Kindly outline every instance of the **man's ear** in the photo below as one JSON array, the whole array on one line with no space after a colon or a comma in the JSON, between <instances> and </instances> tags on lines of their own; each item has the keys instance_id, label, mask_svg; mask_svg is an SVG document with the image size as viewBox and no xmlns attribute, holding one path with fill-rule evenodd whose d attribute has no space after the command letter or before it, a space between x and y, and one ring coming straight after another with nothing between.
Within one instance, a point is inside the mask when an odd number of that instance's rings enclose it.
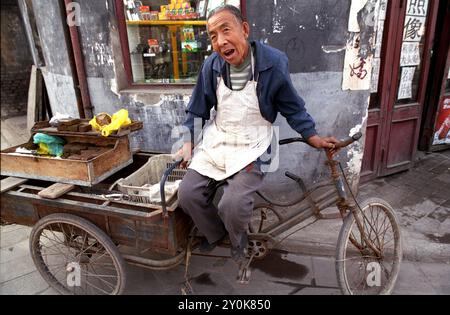
<instances>
[{"instance_id":1,"label":"man's ear","mask_svg":"<svg viewBox=\"0 0 450 315\"><path fill-rule=\"evenodd\" d=\"M243 24L242 25L246 40L247 38L248 40L250 30L250 26L249 26L248 22L243 22Z\"/></svg>"}]
</instances>

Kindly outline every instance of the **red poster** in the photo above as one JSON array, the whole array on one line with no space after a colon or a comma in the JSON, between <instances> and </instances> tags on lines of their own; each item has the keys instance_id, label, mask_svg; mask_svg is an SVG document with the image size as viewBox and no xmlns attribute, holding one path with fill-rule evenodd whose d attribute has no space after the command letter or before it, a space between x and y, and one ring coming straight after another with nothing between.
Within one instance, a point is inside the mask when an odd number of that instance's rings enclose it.
<instances>
[{"instance_id":1,"label":"red poster","mask_svg":"<svg viewBox=\"0 0 450 315\"><path fill-rule=\"evenodd\" d=\"M450 96L444 96L441 101L438 114L433 145L450 144Z\"/></svg>"}]
</instances>

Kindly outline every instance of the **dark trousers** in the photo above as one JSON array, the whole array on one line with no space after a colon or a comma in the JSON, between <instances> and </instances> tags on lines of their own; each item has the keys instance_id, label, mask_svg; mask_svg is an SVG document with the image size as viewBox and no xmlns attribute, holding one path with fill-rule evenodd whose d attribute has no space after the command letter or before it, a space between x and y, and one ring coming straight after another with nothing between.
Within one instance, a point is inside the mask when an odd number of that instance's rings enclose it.
<instances>
[{"instance_id":1,"label":"dark trousers","mask_svg":"<svg viewBox=\"0 0 450 315\"><path fill-rule=\"evenodd\" d=\"M223 186L223 195L219 202L217 207L213 204L213 199L217 189L214 189L214 183L217 183L193 170L189 169L180 186L178 193L179 205L192 219L198 229L207 239L209 243L213 243L221 239L228 232L233 247L238 248L241 246L241 241L247 230L251 219L254 203L254 193L261 188L264 176L258 165L253 164L252 166L245 169L222 182Z\"/></svg>"}]
</instances>

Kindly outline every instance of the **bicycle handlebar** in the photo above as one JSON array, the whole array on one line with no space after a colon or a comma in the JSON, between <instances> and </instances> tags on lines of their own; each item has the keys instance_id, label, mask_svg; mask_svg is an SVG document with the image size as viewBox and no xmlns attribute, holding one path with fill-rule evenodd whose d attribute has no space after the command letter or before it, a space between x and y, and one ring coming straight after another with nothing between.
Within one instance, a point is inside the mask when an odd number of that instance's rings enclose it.
<instances>
[{"instance_id":1,"label":"bicycle handlebar","mask_svg":"<svg viewBox=\"0 0 450 315\"><path fill-rule=\"evenodd\" d=\"M346 147L358 140L363 136L361 132L357 133L351 137L336 144L335 148L338 149ZM305 143L307 144L307 140L303 138L299 137L297 138L293 138L281 140L279 142L280 145L285 145L296 142L300 142Z\"/></svg>"},{"instance_id":2,"label":"bicycle handlebar","mask_svg":"<svg viewBox=\"0 0 450 315\"><path fill-rule=\"evenodd\" d=\"M357 133L351 137L347 138L346 140L342 141L337 144L336 144L335 148L337 149L346 147L355 142L360 140L362 137L363 136L361 132L359 132Z\"/></svg>"},{"instance_id":3,"label":"bicycle handlebar","mask_svg":"<svg viewBox=\"0 0 450 315\"><path fill-rule=\"evenodd\" d=\"M307 141L303 138L299 137L297 138L293 138L281 140L279 142L280 145L285 145L296 142L301 142L307 144Z\"/></svg>"}]
</instances>

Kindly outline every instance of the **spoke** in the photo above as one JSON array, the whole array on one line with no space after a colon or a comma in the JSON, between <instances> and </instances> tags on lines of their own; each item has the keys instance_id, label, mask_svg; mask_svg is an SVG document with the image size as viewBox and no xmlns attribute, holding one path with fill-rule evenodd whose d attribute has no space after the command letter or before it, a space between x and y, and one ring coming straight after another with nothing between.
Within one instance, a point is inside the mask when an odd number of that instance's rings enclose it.
<instances>
[{"instance_id":1,"label":"spoke","mask_svg":"<svg viewBox=\"0 0 450 315\"><path fill-rule=\"evenodd\" d=\"M41 243L38 244L38 245L40 248L40 252L42 256L42 248L46 248L50 250L56 250L52 253L55 253L55 255L58 251L67 261L67 254L62 251L58 246L54 246L50 247L45 245Z\"/></svg>"},{"instance_id":2,"label":"spoke","mask_svg":"<svg viewBox=\"0 0 450 315\"><path fill-rule=\"evenodd\" d=\"M111 294L99 288L91 283L86 279L86 283L91 287L97 289L97 290L102 292L107 295L109 295Z\"/></svg>"},{"instance_id":3,"label":"spoke","mask_svg":"<svg viewBox=\"0 0 450 315\"><path fill-rule=\"evenodd\" d=\"M75 239L74 238L73 230L74 226L72 225L67 226L69 227L70 236L67 241L69 242L73 242L71 241Z\"/></svg>"},{"instance_id":4,"label":"spoke","mask_svg":"<svg viewBox=\"0 0 450 315\"><path fill-rule=\"evenodd\" d=\"M391 237L389 240L384 243L383 244L383 248L388 244L394 240L395 238L396 237Z\"/></svg>"},{"instance_id":5,"label":"spoke","mask_svg":"<svg viewBox=\"0 0 450 315\"><path fill-rule=\"evenodd\" d=\"M78 254L81 258L82 253L83 254L88 250L98 244L99 244L97 240L94 238L95 242L87 247L86 249L81 252L78 253Z\"/></svg>"},{"instance_id":6,"label":"spoke","mask_svg":"<svg viewBox=\"0 0 450 315\"><path fill-rule=\"evenodd\" d=\"M384 228L386 221L386 219L389 217L386 215L382 225L381 228L382 230L383 228L383 232L380 247L381 245L381 250L383 250L384 246L384 242L385 236L387 229L388 228ZM389 225L386 226L389 227Z\"/></svg>"},{"instance_id":7,"label":"spoke","mask_svg":"<svg viewBox=\"0 0 450 315\"><path fill-rule=\"evenodd\" d=\"M64 225L62 226L60 222L58 222L58 226L60 227L61 231L62 234L63 232L63 236L66 240L68 239L67 234L65 230ZM65 243L64 241L63 243ZM69 239L70 241L70 238Z\"/></svg>"},{"instance_id":8,"label":"spoke","mask_svg":"<svg viewBox=\"0 0 450 315\"><path fill-rule=\"evenodd\" d=\"M86 243L87 236L87 232L85 231L84 230L84 235L83 240L81 244L80 254L79 254L80 256L80 260L81 258L81 253L83 253L83 249Z\"/></svg>"},{"instance_id":9,"label":"spoke","mask_svg":"<svg viewBox=\"0 0 450 315\"><path fill-rule=\"evenodd\" d=\"M369 206L370 216L371 220L367 222L369 225L369 222L374 222L374 213L373 215L374 209L372 205ZM371 240L371 236L373 231L371 230L373 229L367 229L369 233L368 237L369 239L370 240Z\"/></svg>"},{"instance_id":10,"label":"spoke","mask_svg":"<svg viewBox=\"0 0 450 315\"><path fill-rule=\"evenodd\" d=\"M340 260L344 262L354 260L359 260L364 259L362 260L368 259L372 259L376 260L378 258L375 256L356 256L358 257L347 258L342 260Z\"/></svg>"},{"instance_id":11,"label":"spoke","mask_svg":"<svg viewBox=\"0 0 450 315\"><path fill-rule=\"evenodd\" d=\"M384 213L383 208L382 210L382 207L380 212L380 210L377 212L377 216L376 221L377 225L376 226L376 233L380 232L378 231L379 217L381 211L382 212ZM381 208L379 206L378 206L377 207L379 210Z\"/></svg>"},{"instance_id":12,"label":"spoke","mask_svg":"<svg viewBox=\"0 0 450 315\"><path fill-rule=\"evenodd\" d=\"M47 248L51 248L50 245L57 247L64 246L62 247L68 248L66 247L68 246L63 243L57 242L54 240L48 237L47 235L41 234L41 236L47 238L50 242L52 244L47 244L50 246L48 246L42 242L42 240L39 241L41 245L46 247Z\"/></svg>"},{"instance_id":13,"label":"spoke","mask_svg":"<svg viewBox=\"0 0 450 315\"><path fill-rule=\"evenodd\" d=\"M99 280L106 284L110 287L110 289L114 290L116 286L112 283L102 278L113 278L117 279L117 276L100 275L96 273L95 269L91 266L91 267L94 272L95 273L92 273L86 270L84 274L87 277L94 277Z\"/></svg>"},{"instance_id":14,"label":"spoke","mask_svg":"<svg viewBox=\"0 0 450 315\"><path fill-rule=\"evenodd\" d=\"M388 281L390 280L390 272L393 270L388 270L385 266L385 264L382 260L380 264L385 274L387 282Z\"/></svg>"},{"instance_id":15,"label":"spoke","mask_svg":"<svg viewBox=\"0 0 450 315\"><path fill-rule=\"evenodd\" d=\"M100 260L100 259L106 255L110 256L109 255L109 254L105 249L105 252L101 254L101 256L95 258L95 260L92 260L91 263L95 263Z\"/></svg>"},{"instance_id":16,"label":"spoke","mask_svg":"<svg viewBox=\"0 0 450 315\"><path fill-rule=\"evenodd\" d=\"M57 270L52 270L48 268L47 268L48 270L52 275L55 279L56 281L57 279L58 283L62 283L56 278L56 276L60 271L65 270L66 266L62 266L62 267L55 269Z\"/></svg>"},{"instance_id":17,"label":"spoke","mask_svg":"<svg viewBox=\"0 0 450 315\"><path fill-rule=\"evenodd\" d=\"M64 244L64 240L62 240L58 237L56 235L52 228L51 223L49 226L48 224L48 229L49 227L50 231L61 244Z\"/></svg>"}]
</instances>

